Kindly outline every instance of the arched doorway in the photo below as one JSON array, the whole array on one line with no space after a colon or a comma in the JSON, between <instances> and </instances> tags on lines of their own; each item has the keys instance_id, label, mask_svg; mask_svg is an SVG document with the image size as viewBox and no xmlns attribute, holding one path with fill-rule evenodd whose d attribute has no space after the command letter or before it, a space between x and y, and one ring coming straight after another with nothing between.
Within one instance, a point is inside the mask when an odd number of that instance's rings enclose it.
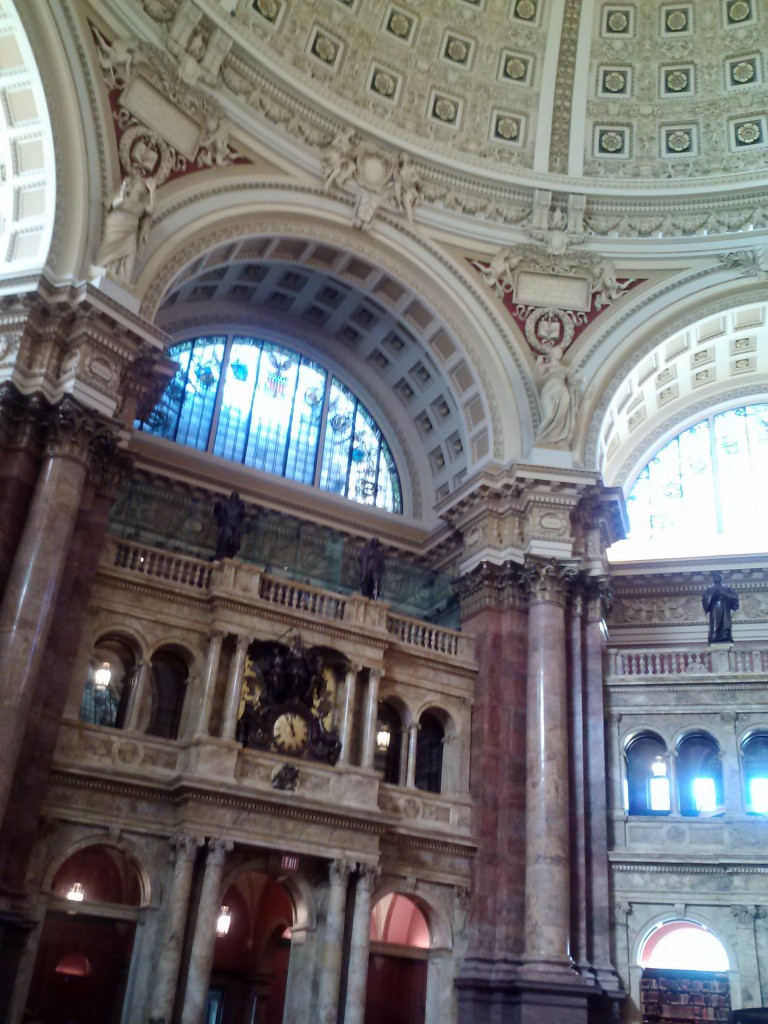
<instances>
[{"instance_id":1,"label":"arched doorway","mask_svg":"<svg viewBox=\"0 0 768 1024\"><path fill-rule=\"evenodd\" d=\"M26 1017L42 1024L88 1024L96 1020L109 1024L119 1024L133 948L138 909L142 902L141 882L136 868L121 851L113 847L98 844L85 847L68 858L56 872L51 885L51 900L43 925L26 1008Z\"/></svg>"},{"instance_id":2,"label":"arched doorway","mask_svg":"<svg viewBox=\"0 0 768 1024\"><path fill-rule=\"evenodd\" d=\"M725 1020L731 1004L728 970L730 966L727 952L718 938L708 929L693 921L673 920L660 923L649 932L641 946L638 959L643 970L640 985L640 1000L643 1020L651 1024L669 1019L685 1024L704 1019Z\"/></svg>"},{"instance_id":3,"label":"arched doorway","mask_svg":"<svg viewBox=\"0 0 768 1024\"><path fill-rule=\"evenodd\" d=\"M292 902L284 886L272 876L256 870L247 870L240 873L224 892L223 902L229 921L226 933L218 929L212 970L207 1021L214 1024L282 1024L284 1010L291 945L291 928L295 916Z\"/></svg>"},{"instance_id":4,"label":"arched doorway","mask_svg":"<svg viewBox=\"0 0 768 1024\"><path fill-rule=\"evenodd\" d=\"M389 893L378 900L371 913L371 945L366 996L365 1024L424 1024L426 1011L428 958L431 941L429 928L425 915L416 903L408 897L397 893Z\"/></svg>"}]
</instances>

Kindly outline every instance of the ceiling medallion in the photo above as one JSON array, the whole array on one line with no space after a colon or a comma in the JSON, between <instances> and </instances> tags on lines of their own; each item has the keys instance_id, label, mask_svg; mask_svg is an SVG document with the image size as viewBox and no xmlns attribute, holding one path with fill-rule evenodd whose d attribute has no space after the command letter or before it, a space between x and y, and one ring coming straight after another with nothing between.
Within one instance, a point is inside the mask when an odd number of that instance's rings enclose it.
<instances>
[{"instance_id":1,"label":"ceiling medallion","mask_svg":"<svg viewBox=\"0 0 768 1024\"><path fill-rule=\"evenodd\" d=\"M515 15L522 20L530 20L534 18L536 13L536 6L533 0L518 0L515 10Z\"/></svg>"},{"instance_id":2,"label":"ceiling medallion","mask_svg":"<svg viewBox=\"0 0 768 1024\"><path fill-rule=\"evenodd\" d=\"M667 138L667 148L677 153L688 151L691 147L691 136L689 132L684 130L676 130L668 133Z\"/></svg>"},{"instance_id":3,"label":"ceiling medallion","mask_svg":"<svg viewBox=\"0 0 768 1024\"><path fill-rule=\"evenodd\" d=\"M338 52L338 46L331 40L327 37L319 34L315 38L312 48L312 52L324 62L332 65L336 59Z\"/></svg>"},{"instance_id":4,"label":"ceiling medallion","mask_svg":"<svg viewBox=\"0 0 768 1024\"><path fill-rule=\"evenodd\" d=\"M396 91L396 80L392 75L385 71L381 70L375 70L372 80L372 87L374 91L385 97L390 98L394 96Z\"/></svg>"},{"instance_id":5,"label":"ceiling medallion","mask_svg":"<svg viewBox=\"0 0 768 1024\"><path fill-rule=\"evenodd\" d=\"M268 20L272 22L276 20L280 10L280 6L278 0L256 0L254 6L259 13Z\"/></svg>"},{"instance_id":6,"label":"ceiling medallion","mask_svg":"<svg viewBox=\"0 0 768 1024\"><path fill-rule=\"evenodd\" d=\"M397 12L393 12L390 18L387 26L390 32L399 38L406 39L410 32L412 25L411 20L401 13Z\"/></svg>"},{"instance_id":7,"label":"ceiling medallion","mask_svg":"<svg viewBox=\"0 0 768 1024\"><path fill-rule=\"evenodd\" d=\"M525 79L527 70L526 64L521 58L515 57L510 57L505 61L504 68L504 73L509 79L520 80Z\"/></svg>"},{"instance_id":8,"label":"ceiling medallion","mask_svg":"<svg viewBox=\"0 0 768 1024\"><path fill-rule=\"evenodd\" d=\"M737 126L736 133L737 138L743 145L749 145L753 144L759 140L761 136L761 130L759 125L755 122L745 122Z\"/></svg>"},{"instance_id":9,"label":"ceiling medallion","mask_svg":"<svg viewBox=\"0 0 768 1024\"><path fill-rule=\"evenodd\" d=\"M462 40L454 37L450 37L445 48L445 55L454 62L462 64L466 63L469 53L469 46Z\"/></svg>"},{"instance_id":10,"label":"ceiling medallion","mask_svg":"<svg viewBox=\"0 0 768 1024\"><path fill-rule=\"evenodd\" d=\"M745 0L735 0L730 5L728 9L728 17L731 22L738 22L748 19L751 13L750 4Z\"/></svg>"},{"instance_id":11,"label":"ceiling medallion","mask_svg":"<svg viewBox=\"0 0 768 1024\"><path fill-rule=\"evenodd\" d=\"M685 30L688 26L688 16L686 11L682 10L673 10L668 13L665 20L665 24L668 31L673 32L680 32Z\"/></svg>"},{"instance_id":12,"label":"ceiling medallion","mask_svg":"<svg viewBox=\"0 0 768 1024\"><path fill-rule=\"evenodd\" d=\"M622 11L614 11L609 14L607 21L607 26L611 32L618 33L623 33L627 31L629 24L629 20L626 14Z\"/></svg>"},{"instance_id":13,"label":"ceiling medallion","mask_svg":"<svg viewBox=\"0 0 768 1024\"><path fill-rule=\"evenodd\" d=\"M682 70L676 70L667 73L665 80L666 88L670 91L678 92L686 90L689 85L689 77L688 73Z\"/></svg>"},{"instance_id":14,"label":"ceiling medallion","mask_svg":"<svg viewBox=\"0 0 768 1024\"><path fill-rule=\"evenodd\" d=\"M604 76L603 85L606 90L615 93L622 92L626 86L626 77L623 73L616 71L611 71Z\"/></svg>"},{"instance_id":15,"label":"ceiling medallion","mask_svg":"<svg viewBox=\"0 0 768 1024\"><path fill-rule=\"evenodd\" d=\"M614 153L621 152L624 147L624 138L622 133L609 131L601 133L599 144L601 150L610 153Z\"/></svg>"},{"instance_id":16,"label":"ceiling medallion","mask_svg":"<svg viewBox=\"0 0 768 1024\"><path fill-rule=\"evenodd\" d=\"M750 61L742 61L732 66L731 74L733 81L742 84L753 80L755 73L755 69L754 64Z\"/></svg>"},{"instance_id":17,"label":"ceiling medallion","mask_svg":"<svg viewBox=\"0 0 768 1024\"><path fill-rule=\"evenodd\" d=\"M518 138L520 133L520 123L516 119L509 117L501 117L497 119L496 128L496 134L505 140L510 141Z\"/></svg>"},{"instance_id":18,"label":"ceiling medallion","mask_svg":"<svg viewBox=\"0 0 768 1024\"><path fill-rule=\"evenodd\" d=\"M440 120L447 123L454 123L457 115L457 105L451 100L444 97L437 97L434 102L433 107L433 115Z\"/></svg>"}]
</instances>

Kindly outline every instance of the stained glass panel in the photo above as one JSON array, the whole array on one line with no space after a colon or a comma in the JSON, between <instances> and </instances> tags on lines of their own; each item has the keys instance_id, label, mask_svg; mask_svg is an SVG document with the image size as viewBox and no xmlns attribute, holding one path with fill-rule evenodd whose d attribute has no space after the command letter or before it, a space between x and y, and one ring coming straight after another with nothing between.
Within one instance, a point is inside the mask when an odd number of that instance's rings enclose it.
<instances>
[{"instance_id":1,"label":"stained glass panel","mask_svg":"<svg viewBox=\"0 0 768 1024\"><path fill-rule=\"evenodd\" d=\"M172 346L168 354L179 362L179 368L163 397L146 421L135 427L305 484L315 484L319 450L323 450L318 486L357 501L398 512L402 511L401 486L392 454L374 419L351 391L335 378L330 382L325 368L289 349L251 337L234 336L227 346L225 337L202 338Z\"/></svg>"}]
</instances>

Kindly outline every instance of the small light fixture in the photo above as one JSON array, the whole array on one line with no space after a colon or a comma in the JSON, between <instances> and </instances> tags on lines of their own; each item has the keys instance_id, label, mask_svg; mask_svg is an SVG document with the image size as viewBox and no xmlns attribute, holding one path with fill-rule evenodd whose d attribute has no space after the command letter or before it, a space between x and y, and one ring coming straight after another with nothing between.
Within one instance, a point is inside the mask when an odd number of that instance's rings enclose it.
<instances>
[{"instance_id":1,"label":"small light fixture","mask_svg":"<svg viewBox=\"0 0 768 1024\"><path fill-rule=\"evenodd\" d=\"M665 759L662 755L657 755L651 765L652 774L656 777L666 777L667 773L667 767Z\"/></svg>"},{"instance_id":2,"label":"small light fixture","mask_svg":"<svg viewBox=\"0 0 768 1024\"><path fill-rule=\"evenodd\" d=\"M388 726L381 724L377 732L376 737L377 747L379 751L385 752L389 749L391 738L390 730Z\"/></svg>"},{"instance_id":3,"label":"small light fixture","mask_svg":"<svg viewBox=\"0 0 768 1024\"><path fill-rule=\"evenodd\" d=\"M100 667L94 671L94 681L97 688L103 690L107 688L111 680L112 674L109 662L104 661Z\"/></svg>"},{"instance_id":4,"label":"small light fixture","mask_svg":"<svg viewBox=\"0 0 768 1024\"><path fill-rule=\"evenodd\" d=\"M231 923L231 917L228 906L221 906L220 914L217 920L216 929L217 936L226 936L229 931Z\"/></svg>"},{"instance_id":5,"label":"small light fixture","mask_svg":"<svg viewBox=\"0 0 768 1024\"><path fill-rule=\"evenodd\" d=\"M75 882L67 893L66 898L71 901L76 902L83 902L85 894L83 885L79 882Z\"/></svg>"}]
</instances>

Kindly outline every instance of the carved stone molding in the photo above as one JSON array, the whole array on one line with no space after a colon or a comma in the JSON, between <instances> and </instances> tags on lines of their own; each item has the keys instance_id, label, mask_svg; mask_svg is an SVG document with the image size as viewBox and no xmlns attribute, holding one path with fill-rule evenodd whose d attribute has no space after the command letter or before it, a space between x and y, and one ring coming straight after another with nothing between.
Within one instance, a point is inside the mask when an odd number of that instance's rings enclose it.
<instances>
[{"instance_id":1,"label":"carved stone molding","mask_svg":"<svg viewBox=\"0 0 768 1024\"><path fill-rule=\"evenodd\" d=\"M169 841L170 854L178 861L182 859L190 861L195 861L198 850L205 845L205 839L196 836L178 833L173 836Z\"/></svg>"}]
</instances>

